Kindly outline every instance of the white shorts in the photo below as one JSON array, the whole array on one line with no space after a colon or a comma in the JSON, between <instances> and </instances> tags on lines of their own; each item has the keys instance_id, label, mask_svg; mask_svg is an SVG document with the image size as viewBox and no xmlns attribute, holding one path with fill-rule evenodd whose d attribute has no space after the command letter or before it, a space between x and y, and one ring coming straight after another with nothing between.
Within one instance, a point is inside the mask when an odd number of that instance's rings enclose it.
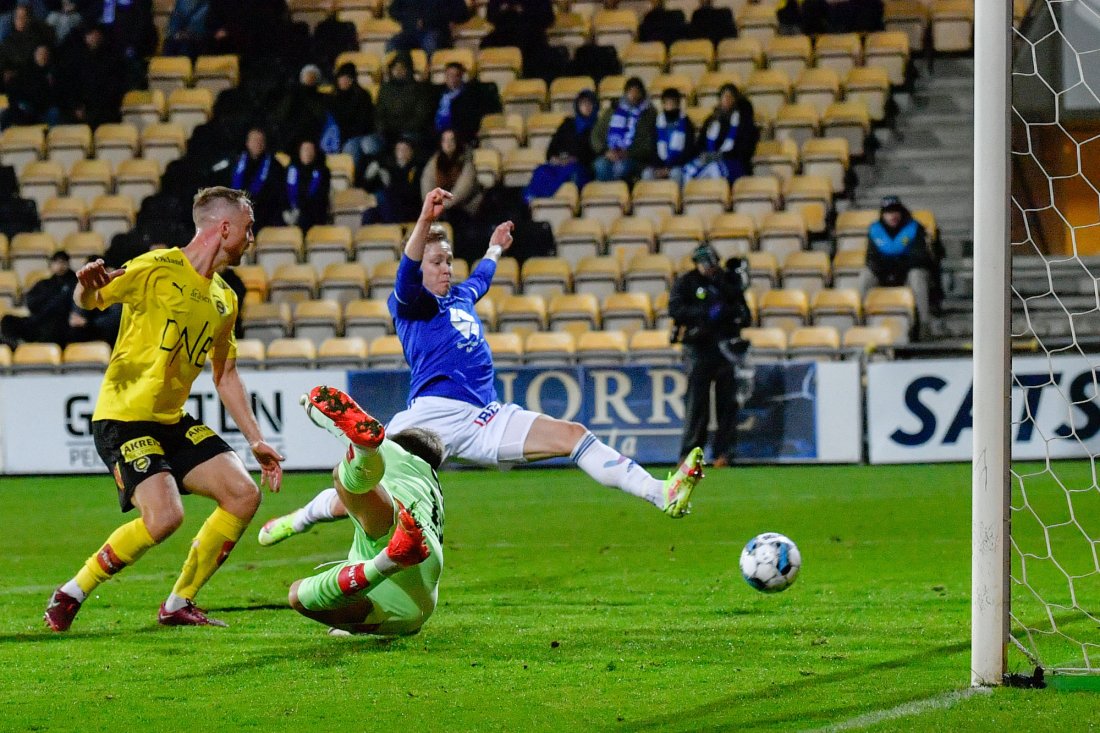
<instances>
[{"instance_id":1,"label":"white shorts","mask_svg":"<svg viewBox=\"0 0 1100 733\"><path fill-rule=\"evenodd\" d=\"M478 407L462 401L432 396L416 398L407 409L396 414L386 427L387 434L393 435L408 427L421 427L435 431L441 436L445 446L445 457L452 457L478 464L491 466L524 462L523 447L532 425L541 414L524 409L513 403L502 404L494 402L484 407Z\"/></svg>"}]
</instances>

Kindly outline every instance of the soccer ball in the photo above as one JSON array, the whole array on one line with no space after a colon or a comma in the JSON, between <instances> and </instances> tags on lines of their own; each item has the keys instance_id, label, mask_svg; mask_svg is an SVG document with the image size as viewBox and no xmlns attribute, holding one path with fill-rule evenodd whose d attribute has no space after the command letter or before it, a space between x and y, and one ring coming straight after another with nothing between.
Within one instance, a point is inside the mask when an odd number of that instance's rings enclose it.
<instances>
[{"instance_id":1,"label":"soccer ball","mask_svg":"<svg viewBox=\"0 0 1100 733\"><path fill-rule=\"evenodd\" d=\"M756 536L745 545L740 557L740 568L746 582L757 590L767 593L779 592L793 584L800 570L801 564L800 552L794 542L782 534L768 532Z\"/></svg>"}]
</instances>

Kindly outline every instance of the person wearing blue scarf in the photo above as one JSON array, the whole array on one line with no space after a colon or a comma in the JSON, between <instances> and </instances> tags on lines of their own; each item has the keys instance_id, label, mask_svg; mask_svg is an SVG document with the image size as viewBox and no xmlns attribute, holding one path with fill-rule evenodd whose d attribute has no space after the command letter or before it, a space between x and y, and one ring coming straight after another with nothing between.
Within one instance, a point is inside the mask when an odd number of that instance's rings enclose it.
<instances>
[{"instance_id":1,"label":"person wearing blue scarf","mask_svg":"<svg viewBox=\"0 0 1100 733\"><path fill-rule=\"evenodd\" d=\"M680 185L683 181L683 167L694 156L695 130L693 123L681 110L682 95L676 88L667 88L661 94L662 111L656 118L657 149L657 159L653 165L645 169L642 177L647 180L662 179L672 179Z\"/></svg>"},{"instance_id":2,"label":"person wearing blue scarf","mask_svg":"<svg viewBox=\"0 0 1100 733\"><path fill-rule=\"evenodd\" d=\"M319 154L317 144L311 140L304 140L299 144L296 158L286 170L286 205L282 217L285 224L298 226L304 232L314 225L328 223L331 177L323 158L323 154Z\"/></svg>"},{"instance_id":3,"label":"person wearing blue scarf","mask_svg":"<svg viewBox=\"0 0 1100 733\"><path fill-rule=\"evenodd\" d=\"M684 180L699 178L724 178L732 183L739 177L752 174L752 160L759 138L759 131L755 123L752 103L732 84L725 84L720 89L718 106L702 125L697 142L698 156L684 167Z\"/></svg>"},{"instance_id":4,"label":"person wearing blue scarf","mask_svg":"<svg viewBox=\"0 0 1100 733\"><path fill-rule=\"evenodd\" d=\"M594 163L595 176L598 181L632 180L656 158L656 112L647 99L645 87L642 81L636 77L631 77L625 84L623 97L614 105L604 110L599 116L591 134L592 147L597 156Z\"/></svg>"},{"instance_id":5,"label":"person wearing blue scarf","mask_svg":"<svg viewBox=\"0 0 1100 733\"><path fill-rule=\"evenodd\" d=\"M564 182L573 181L579 188L592 179L591 166L595 156L591 143L591 132L597 120L598 99L592 90L582 90L574 100L574 115L563 120L550 140L547 151L547 162L537 167L524 191L525 200L529 203L535 198L552 196Z\"/></svg>"},{"instance_id":6,"label":"person wearing blue scarf","mask_svg":"<svg viewBox=\"0 0 1100 733\"><path fill-rule=\"evenodd\" d=\"M283 198L283 188L286 178L286 170L267 149L267 139L265 131L259 127L253 127L247 133L244 151L230 161L231 175L228 184L231 188L247 191L254 207L255 224L257 229L270 225L282 224Z\"/></svg>"}]
</instances>

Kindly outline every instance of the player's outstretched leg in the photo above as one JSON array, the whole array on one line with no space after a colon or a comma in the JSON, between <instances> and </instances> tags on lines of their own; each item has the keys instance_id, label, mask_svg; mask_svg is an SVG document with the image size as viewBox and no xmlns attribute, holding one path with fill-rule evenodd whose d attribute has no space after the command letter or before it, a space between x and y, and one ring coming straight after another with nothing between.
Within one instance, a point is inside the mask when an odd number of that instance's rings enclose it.
<instances>
[{"instance_id":1,"label":"player's outstretched leg","mask_svg":"<svg viewBox=\"0 0 1100 733\"><path fill-rule=\"evenodd\" d=\"M676 471L670 474L663 484L664 492L663 496L664 502L663 511L672 518L681 518L690 512L690 497L695 487L704 476L703 471L703 452L700 446L692 449Z\"/></svg>"},{"instance_id":2,"label":"player's outstretched leg","mask_svg":"<svg viewBox=\"0 0 1100 733\"><path fill-rule=\"evenodd\" d=\"M337 521L347 516L346 511L339 501L336 489L331 487L321 491L304 506L288 514L270 520L260 528L257 541L263 546L271 546L297 534L305 533L317 523Z\"/></svg>"},{"instance_id":3,"label":"player's outstretched leg","mask_svg":"<svg viewBox=\"0 0 1100 733\"><path fill-rule=\"evenodd\" d=\"M302 395L301 402L307 415L312 422L336 437L347 445L372 451L380 445L385 436L384 428L381 423L369 415L348 395L335 387L319 386L312 389L308 395Z\"/></svg>"}]
</instances>

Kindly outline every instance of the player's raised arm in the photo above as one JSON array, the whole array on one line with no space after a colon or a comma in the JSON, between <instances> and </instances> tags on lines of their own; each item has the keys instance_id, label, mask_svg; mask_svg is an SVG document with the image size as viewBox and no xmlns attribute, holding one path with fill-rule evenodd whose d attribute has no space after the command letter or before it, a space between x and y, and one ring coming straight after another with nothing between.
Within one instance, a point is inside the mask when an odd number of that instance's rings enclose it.
<instances>
[{"instance_id":1,"label":"player's raised arm","mask_svg":"<svg viewBox=\"0 0 1100 733\"><path fill-rule=\"evenodd\" d=\"M512 232L514 231L514 224L510 221L506 221L496 227L490 239L489 245L484 259L490 259L495 262L498 261L500 256L511 247L513 240Z\"/></svg>"},{"instance_id":2,"label":"player's raised arm","mask_svg":"<svg viewBox=\"0 0 1100 733\"><path fill-rule=\"evenodd\" d=\"M281 489L282 469L280 462L285 459L277 450L265 441L252 409L249 397L238 372L235 359L213 359L213 379L221 400L248 442L253 455L261 466L261 486L266 484L272 492L277 492Z\"/></svg>"},{"instance_id":3,"label":"player's raised arm","mask_svg":"<svg viewBox=\"0 0 1100 733\"><path fill-rule=\"evenodd\" d=\"M88 310L101 307L102 303L98 291L118 277L125 274L125 269L107 270L103 260L98 259L85 265L76 272L78 283L74 291L74 302L83 309Z\"/></svg>"},{"instance_id":4,"label":"player's raised arm","mask_svg":"<svg viewBox=\"0 0 1100 733\"><path fill-rule=\"evenodd\" d=\"M453 198L451 193L441 188L434 188L425 198L421 213L411 233L404 249L404 254L410 259L420 263L423 257L426 238L430 227L444 211L444 204L446 200Z\"/></svg>"}]
</instances>

